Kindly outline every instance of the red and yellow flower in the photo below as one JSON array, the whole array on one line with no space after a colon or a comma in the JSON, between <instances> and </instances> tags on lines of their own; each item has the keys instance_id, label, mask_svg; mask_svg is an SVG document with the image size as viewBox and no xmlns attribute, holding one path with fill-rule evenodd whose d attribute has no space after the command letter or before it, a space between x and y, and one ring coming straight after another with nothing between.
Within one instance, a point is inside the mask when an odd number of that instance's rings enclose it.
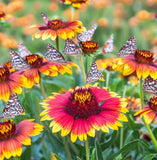
<instances>
[{"instance_id":1,"label":"red and yellow flower","mask_svg":"<svg viewBox=\"0 0 157 160\"><path fill-rule=\"evenodd\" d=\"M2 160L5 158L9 159L12 155L13 157L17 156L21 156L22 152L22 145L31 145L31 140L30 136L34 136L40 134L41 131L43 131L43 126L39 124L32 122L32 120L24 120L19 123L18 123L16 127L15 123L10 121L0 122L0 159Z\"/></svg>"},{"instance_id":2,"label":"red and yellow flower","mask_svg":"<svg viewBox=\"0 0 157 160\"><path fill-rule=\"evenodd\" d=\"M142 109L135 113L135 116L139 115L141 119L141 117L143 117L145 122L148 124L151 124L149 123L153 122L157 124L157 96L153 96L152 99L151 97L149 103L148 101L148 106L144 106L144 109Z\"/></svg>"},{"instance_id":3,"label":"red and yellow flower","mask_svg":"<svg viewBox=\"0 0 157 160\"><path fill-rule=\"evenodd\" d=\"M52 20L48 20L48 22L44 25L38 24L31 27L36 28L40 29L39 30L39 32L38 32L34 34L33 33L32 39L37 38L37 39L41 37L43 41L44 40L47 40L45 39L52 38L50 39L55 40L57 36L58 36L63 39L65 40L69 38L70 38L70 39L74 37L76 33L82 33L80 32L85 31L85 28L83 27L81 22L76 20L64 21L63 21L60 19L54 19Z\"/></svg>"},{"instance_id":4,"label":"red and yellow flower","mask_svg":"<svg viewBox=\"0 0 157 160\"><path fill-rule=\"evenodd\" d=\"M10 95L15 92L15 93L20 94L22 93L22 87L30 88L29 87L27 84L27 78L22 75L21 76L19 72L14 72L14 69L10 66L10 62L9 62L5 64L0 66L0 100L3 99L6 101L8 101Z\"/></svg>"},{"instance_id":5,"label":"red and yellow flower","mask_svg":"<svg viewBox=\"0 0 157 160\"><path fill-rule=\"evenodd\" d=\"M80 8L82 6L80 5L87 2L90 0L62 0L59 2L69 5L71 5L76 8Z\"/></svg>"},{"instance_id":6,"label":"red and yellow flower","mask_svg":"<svg viewBox=\"0 0 157 160\"><path fill-rule=\"evenodd\" d=\"M127 121L127 117L123 114L129 111L125 108L127 104L124 98L121 98L115 93L107 91L105 88L100 88L93 86L88 85L88 86L80 88L71 89L67 91L63 94L55 94L49 97L42 103L44 110L41 114L42 118L41 121L46 120L51 120L50 127L52 127L52 133L55 133L61 131L61 136L67 136L71 131L71 141L74 142L79 138L82 141L87 139L87 135L94 137L95 135L95 130L101 130L105 132L109 132L109 128L114 130L118 130L118 127L122 127L121 121Z\"/></svg>"},{"instance_id":7,"label":"red and yellow flower","mask_svg":"<svg viewBox=\"0 0 157 160\"><path fill-rule=\"evenodd\" d=\"M150 75L153 79L157 79L157 64L154 60L154 56L153 52L142 50L138 50L137 48L134 55L130 55L126 57L122 58L119 58L114 61L114 63L113 68L124 73L122 74L125 76L127 76L131 74L135 73L140 80L140 78L144 78L144 79Z\"/></svg>"},{"instance_id":8,"label":"red and yellow flower","mask_svg":"<svg viewBox=\"0 0 157 160\"><path fill-rule=\"evenodd\" d=\"M99 47L99 44L96 42L91 41L87 41L85 42L81 42L81 48L84 53L91 53L96 52Z\"/></svg>"},{"instance_id":9,"label":"red and yellow flower","mask_svg":"<svg viewBox=\"0 0 157 160\"><path fill-rule=\"evenodd\" d=\"M5 20L6 16L6 14L2 11L0 11L0 20Z\"/></svg>"}]
</instances>

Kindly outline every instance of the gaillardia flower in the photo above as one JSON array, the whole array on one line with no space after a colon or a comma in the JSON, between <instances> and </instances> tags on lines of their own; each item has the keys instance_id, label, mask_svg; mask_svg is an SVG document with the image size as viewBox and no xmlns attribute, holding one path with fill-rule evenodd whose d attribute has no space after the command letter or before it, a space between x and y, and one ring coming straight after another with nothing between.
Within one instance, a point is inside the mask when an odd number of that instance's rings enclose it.
<instances>
[{"instance_id":1,"label":"gaillardia flower","mask_svg":"<svg viewBox=\"0 0 157 160\"><path fill-rule=\"evenodd\" d=\"M149 123L153 122L157 124L157 96L153 96L152 99L151 97L149 103L148 101L148 106L144 106L144 109L142 109L137 112L136 112L134 116L140 115L140 119L143 115L144 120L147 124L151 124Z\"/></svg>"},{"instance_id":2,"label":"gaillardia flower","mask_svg":"<svg viewBox=\"0 0 157 160\"><path fill-rule=\"evenodd\" d=\"M82 28L82 23L79 21L73 20L67 21L65 22L60 19L55 19L51 20L43 13L41 13L42 18L45 23L45 25L38 24L31 27L36 28L40 29L38 30L40 31L34 34L33 34L32 38L38 38L42 37L42 40L47 40L45 39L52 38L50 39L55 40L57 36L65 40L68 38L70 38L70 39L74 37L76 33L80 33L86 29L83 26Z\"/></svg>"},{"instance_id":3,"label":"gaillardia flower","mask_svg":"<svg viewBox=\"0 0 157 160\"><path fill-rule=\"evenodd\" d=\"M5 20L6 16L6 14L2 11L0 11L0 20Z\"/></svg>"},{"instance_id":4,"label":"gaillardia flower","mask_svg":"<svg viewBox=\"0 0 157 160\"><path fill-rule=\"evenodd\" d=\"M84 42L79 43L81 44L81 48L84 53L91 53L96 52L99 47L99 44L96 42L91 41L88 41Z\"/></svg>"},{"instance_id":5,"label":"gaillardia flower","mask_svg":"<svg viewBox=\"0 0 157 160\"><path fill-rule=\"evenodd\" d=\"M47 98L42 104L45 110L41 114L42 118L41 121L46 120L52 120L49 127L52 127L52 133L61 131L61 136L67 136L71 131L71 141L74 142L77 140L77 137L82 141L87 139L87 135L94 137L95 135L95 130L101 130L105 132L109 132L109 128L114 130L118 130L118 127L122 127L121 121L127 121L126 116L122 113L126 113L128 110L125 108L127 104L124 98L121 98L115 93L107 91L105 88L100 88L93 86L88 85L85 87L72 89L67 91L63 94L56 94Z\"/></svg>"},{"instance_id":6,"label":"gaillardia flower","mask_svg":"<svg viewBox=\"0 0 157 160\"><path fill-rule=\"evenodd\" d=\"M39 124L32 122L32 120L24 120L19 123L18 123L16 127L15 123L10 121L0 122L0 159L2 160L5 158L9 159L12 155L13 157L17 156L21 156L22 152L22 145L31 145L31 141L30 136L34 136L40 134L40 133L43 129L43 126Z\"/></svg>"},{"instance_id":7,"label":"gaillardia flower","mask_svg":"<svg viewBox=\"0 0 157 160\"><path fill-rule=\"evenodd\" d=\"M7 102L9 98L10 95L15 92L15 93L20 94L22 93L22 87L24 87L28 88L29 86L27 84L27 78L22 75L19 74L21 73L15 72L14 73L14 69L10 66L10 62L7 63L3 65L0 65L0 100L3 99Z\"/></svg>"},{"instance_id":8,"label":"gaillardia flower","mask_svg":"<svg viewBox=\"0 0 157 160\"><path fill-rule=\"evenodd\" d=\"M80 5L87 2L90 0L61 0L61 3L68 4L66 5L71 5L76 8L80 8L82 6Z\"/></svg>"},{"instance_id":9,"label":"gaillardia flower","mask_svg":"<svg viewBox=\"0 0 157 160\"><path fill-rule=\"evenodd\" d=\"M129 55L123 58L119 58L115 60L115 65L114 63L113 68L124 73L122 74L125 76L127 76L131 74L135 73L140 80L140 78L144 78L144 79L150 75L153 79L157 79L157 63L154 62L153 53L153 52L142 50L140 50L136 49L134 54L133 55Z\"/></svg>"}]
</instances>

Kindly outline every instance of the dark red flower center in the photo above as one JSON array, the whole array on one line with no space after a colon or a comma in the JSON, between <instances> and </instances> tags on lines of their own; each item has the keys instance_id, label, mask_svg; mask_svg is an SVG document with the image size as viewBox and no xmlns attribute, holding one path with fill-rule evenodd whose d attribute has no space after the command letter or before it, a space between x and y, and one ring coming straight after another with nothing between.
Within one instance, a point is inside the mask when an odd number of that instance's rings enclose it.
<instances>
[{"instance_id":1,"label":"dark red flower center","mask_svg":"<svg viewBox=\"0 0 157 160\"><path fill-rule=\"evenodd\" d=\"M149 107L154 111L157 112L157 96L153 96L148 103Z\"/></svg>"},{"instance_id":2,"label":"dark red flower center","mask_svg":"<svg viewBox=\"0 0 157 160\"><path fill-rule=\"evenodd\" d=\"M88 116L97 114L100 110L97 100L94 94L93 94L91 89L90 88L86 89L88 88L80 88L76 90L72 93L71 92L71 97L70 97L68 102L67 105L67 109L68 113L74 116L75 118L75 119L83 117L81 118L88 118Z\"/></svg>"},{"instance_id":3,"label":"dark red flower center","mask_svg":"<svg viewBox=\"0 0 157 160\"><path fill-rule=\"evenodd\" d=\"M6 15L3 11L0 11L0 19L3 19Z\"/></svg>"},{"instance_id":4,"label":"dark red flower center","mask_svg":"<svg viewBox=\"0 0 157 160\"><path fill-rule=\"evenodd\" d=\"M149 51L141 50L136 49L135 54L135 59L138 63L147 64L152 64L153 62L153 58L154 60L153 55L153 53Z\"/></svg>"},{"instance_id":5,"label":"dark red flower center","mask_svg":"<svg viewBox=\"0 0 157 160\"><path fill-rule=\"evenodd\" d=\"M87 41L85 42L81 42L81 47L84 53L90 53L94 52L99 48L99 44L96 42L91 41Z\"/></svg>"},{"instance_id":6,"label":"dark red flower center","mask_svg":"<svg viewBox=\"0 0 157 160\"><path fill-rule=\"evenodd\" d=\"M8 68L10 73L12 73L16 70L12 67L11 62L12 61L8 61L8 62L3 65L3 66Z\"/></svg>"},{"instance_id":7,"label":"dark red flower center","mask_svg":"<svg viewBox=\"0 0 157 160\"><path fill-rule=\"evenodd\" d=\"M3 82L9 77L10 73L8 67L1 67L0 70L0 82Z\"/></svg>"},{"instance_id":8,"label":"dark red flower center","mask_svg":"<svg viewBox=\"0 0 157 160\"><path fill-rule=\"evenodd\" d=\"M54 20L50 20L47 25L48 25L48 28L54 30L56 30L62 27L63 27L64 24L62 20L58 19Z\"/></svg>"},{"instance_id":9,"label":"dark red flower center","mask_svg":"<svg viewBox=\"0 0 157 160\"><path fill-rule=\"evenodd\" d=\"M32 55L30 55L26 57L26 61L34 68L36 68L40 67L43 61L43 58L41 56L34 54Z\"/></svg>"},{"instance_id":10,"label":"dark red flower center","mask_svg":"<svg viewBox=\"0 0 157 160\"><path fill-rule=\"evenodd\" d=\"M73 3L84 3L88 1L86 0L70 0L72 4Z\"/></svg>"},{"instance_id":11,"label":"dark red flower center","mask_svg":"<svg viewBox=\"0 0 157 160\"><path fill-rule=\"evenodd\" d=\"M5 121L7 122L0 122L0 140L6 140L14 136L15 135L16 127L14 122L12 123L9 121Z\"/></svg>"}]
</instances>

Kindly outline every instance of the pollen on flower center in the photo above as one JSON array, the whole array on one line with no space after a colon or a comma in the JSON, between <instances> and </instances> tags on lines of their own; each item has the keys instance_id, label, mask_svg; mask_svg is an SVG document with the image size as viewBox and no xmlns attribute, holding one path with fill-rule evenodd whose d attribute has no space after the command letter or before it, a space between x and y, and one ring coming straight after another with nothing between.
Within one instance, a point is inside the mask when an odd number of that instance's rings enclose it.
<instances>
[{"instance_id":1,"label":"pollen on flower center","mask_svg":"<svg viewBox=\"0 0 157 160\"><path fill-rule=\"evenodd\" d=\"M145 64L151 64L153 61L153 53L149 51L141 50L136 49L135 54L135 60L140 63Z\"/></svg>"},{"instance_id":2,"label":"pollen on flower center","mask_svg":"<svg viewBox=\"0 0 157 160\"><path fill-rule=\"evenodd\" d=\"M157 96L153 96L155 97L152 97L148 103L149 106L153 111L157 112Z\"/></svg>"},{"instance_id":3,"label":"pollen on flower center","mask_svg":"<svg viewBox=\"0 0 157 160\"><path fill-rule=\"evenodd\" d=\"M68 113L72 115L76 118L85 117L83 118L88 118L88 116L96 114L100 111L98 103L95 96L92 92L90 88L86 89L88 88L80 88L76 90L72 93L71 92L71 97L70 97L68 102L67 105L67 109Z\"/></svg>"},{"instance_id":4,"label":"pollen on flower center","mask_svg":"<svg viewBox=\"0 0 157 160\"><path fill-rule=\"evenodd\" d=\"M43 60L43 58L41 56L37 55L33 54L35 55L30 55L26 57L26 61L33 67L38 67L42 64Z\"/></svg>"},{"instance_id":5,"label":"pollen on flower center","mask_svg":"<svg viewBox=\"0 0 157 160\"><path fill-rule=\"evenodd\" d=\"M90 53L95 52L98 48L99 46L97 42L89 41L85 41L87 42L81 42L81 49L82 49L84 53Z\"/></svg>"},{"instance_id":6,"label":"pollen on flower center","mask_svg":"<svg viewBox=\"0 0 157 160\"><path fill-rule=\"evenodd\" d=\"M48 28L54 30L56 30L62 27L64 23L63 22L62 20L58 19L54 20L52 20L48 22Z\"/></svg>"},{"instance_id":7,"label":"pollen on flower center","mask_svg":"<svg viewBox=\"0 0 157 160\"><path fill-rule=\"evenodd\" d=\"M2 82L6 80L10 73L8 68L6 67L2 67L4 68L0 68L0 82Z\"/></svg>"},{"instance_id":8,"label":"pollen on flower center","mask_svg":"<svg viewBox=\"0 0 157 160\"><path fill-rule=\"evenodd\" d=\"M5 140L10 138L14 136L16 129L15 123L14 122L12 123L9 121L5 121L7 122L0 122L0 140Z\"/></svg>"}]
</instances>

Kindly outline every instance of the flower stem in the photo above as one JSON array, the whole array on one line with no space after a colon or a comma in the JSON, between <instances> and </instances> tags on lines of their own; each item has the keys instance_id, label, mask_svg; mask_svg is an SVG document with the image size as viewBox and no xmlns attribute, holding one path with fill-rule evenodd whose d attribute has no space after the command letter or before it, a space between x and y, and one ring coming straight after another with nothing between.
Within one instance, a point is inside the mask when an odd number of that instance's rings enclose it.
<instances>
[{"instance_id":1,"label":"flower stem","mask_svg":"<svg viewBox=\"0 0 157 160\"><path fill-rule=\"evenodd\" d=\"M91 56L87 56L87 74L89 72L91 65Z\"/></svg>"},{"instance_id":2,"label":"flower stem","mask_svg":"<svg viewBox=\"0 0 157 160\"><path fill-rule=\"evenodd\" d=\"M141 77L140 82L140 92L141 106L142 110L144 107L144 102L143 89L143 82Z\"/></svg>"},{"instance_id":3,"label":"flower stem","mask_svg":"<svg viewBox=\"0 0 157 160\"><path fill-rule=\"evenodd\" d=\"M71 14L72 12L72 20L74 20L75 16L75 9L72 5L71 7L71 12L72 10Z\"/></svg>"},{"instance_id":4,"label":"flower stem","mask_svg":"<svg viewBox=\"0 0 157 160\"><path fill-rule=\"evenodd\" d=\"M108 89L109 84L110 72L108 71L106 71L106 86Z\"/></svg>"},{"instance_id":5,"label":"flower stem","mask_svg":"<svg viewBox=\"0 0 157 160\"><path fill-rule=\"evenodd\" d=\"M89 160L89 145L88 136L87 139L85 142L86 155L86 160Z\"/></svg>"},{"instance_id":6,"label":"flower stem","mask_svg":"<svg viewBox=\"0 0 157 160\"><path fill-rule=\"evenodd\" d=\"M20 160L20 157L16 156L15 158L14 156L15 160Z\"/></svg>"},{"instance_id":7,"label":"flower stem","mask_svg":"<svg viewBox=\"0 0 157 160\"><path fill-rule=\"evenodd\" d=\"M42 94L44 99L46 99L46 96L43 84L41 80L41 77L39 81L39 82Z\"/></svg>"},{"instance_id":8,"label":"flower stem","mask_svg":"<svg viewBox=\"0 0 157 160\"><path fill-rule=\"evenodd\" d=\"M68 146L67 142L65 137L63 137L64 146L67 154L68 159L71 160L72 160L72 159Z\"/></svg>"},{"instance_id":9,"label":"flower stem","mask_svg":"<svg viewBox=\"0 0 157 160\"><path fill-rule=\"evenodd\" d=\"M81 69L83 78L83 82L85 85L86 81L86 77L84 65L83 59L83 55L81 53L80 57L81 65Z\"/></svg>"},{"instance_id":10,"label":"flower stem","mask_svg":"<svg viewBox=\"0 0 157 160\"><path fill-rule=\"evenodd\" d=\"M155 137L152 131L151 130L149 125L144 121L145 127L147 128L147 132L148 131L151 138L157 150L157 142Z\"/></svg>"},{"instance_id":11,"label":"flower stem","mask_svg":"<svg viewBox=\"0 0 157 160\"><path fill-rule=\"evenodd\" d=\"M59 37L57 35L56 40L56 47L59 52Z\"/></svg>"}]
</instances>

